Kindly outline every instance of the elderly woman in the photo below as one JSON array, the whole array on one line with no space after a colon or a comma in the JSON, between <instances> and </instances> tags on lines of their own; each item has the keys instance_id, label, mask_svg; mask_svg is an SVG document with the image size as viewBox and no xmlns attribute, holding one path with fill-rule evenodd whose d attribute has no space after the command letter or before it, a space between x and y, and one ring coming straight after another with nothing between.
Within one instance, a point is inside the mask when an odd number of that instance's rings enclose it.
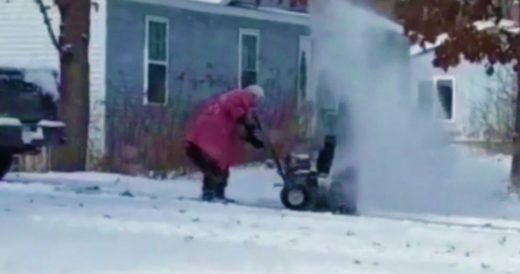
<instances>
[{"instance_id":1,"label":"elderly woman","mask_svg":"<svg viewBox=\"0 0 520 274\"><path fill-rule=\"evenodd\" d=\"M264 97L264 90L259 86L254 85L243 89L237 89L229 91L209 101L195 117L187 130L186 139L186 154L203 174L202 199L206 201L226 200L225 192L229 175L229 168L234 164L238 164L242 155L243 157L242 143L247 142L257 148L263 148L263 142L255 136L256 125L252 120L252 116L257 105Z\"/></svg>"}]
</instances>

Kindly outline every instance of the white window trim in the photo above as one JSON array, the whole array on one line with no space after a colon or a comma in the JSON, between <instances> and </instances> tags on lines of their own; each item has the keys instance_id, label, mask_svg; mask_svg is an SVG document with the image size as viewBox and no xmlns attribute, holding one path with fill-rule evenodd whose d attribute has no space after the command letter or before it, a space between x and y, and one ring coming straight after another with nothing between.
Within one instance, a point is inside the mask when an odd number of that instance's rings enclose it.
<instances>
[{"instance_id":1,"label":"white window trim","mask_svg":"<svg viewBox=\"0 0 520 274\"><path fill-rule=\"evenodd\" d=\"M256 39L257 43L256 47L257 51L256 56L256 63L257 81L260 70L260 31L257 29L250 29L240 28L239 31L239 37L238 41L239 45L238 50L238 86L243 89L242 84L242 51L243 49L242 38L244 35L255 36L257 40Z\"/></svg>"},{"instance_id":2,"label":"white window trim","mask_svg":"<svg viewBox=\"0 0 520 274\"><path fill-rule=\"evenodd\" d=\"M442 76L435 76L434 75L432 83L433 81L434 103L433 109L434 113L433 114L435 118L443 122L454 122L457 114L457 109L456 105L457 99L457 85L455 77L450 75L444 75ZM440 100L438 96L437 83L443 80L448 80L452 82L452 114L450 119L441 119L437 118L438 111L442 111L443 110L439 110L440 104Z\"/></svg>"},{"instance_id":3,"label":"white window trim","mask_svg":"<svg viewBox=\"0 0 520 274\"><path fill-rule=\"evenodd\" d=\"M170 28L169 19L164 17L153 16L147 15L145 18L145 30L144 53L144 75L143 80L144 85L143 94L144 92L143 104L148 105L167 105L169 98L169 64ZM165 95L165 99L164 103L148 102L148 65L150 64L164 65L166 68L166 79L165 87L166 85ZM149 23L152 22L162 23L166 24L166 61L157 61L149 59Z\"/></svg>"}]
</instances>

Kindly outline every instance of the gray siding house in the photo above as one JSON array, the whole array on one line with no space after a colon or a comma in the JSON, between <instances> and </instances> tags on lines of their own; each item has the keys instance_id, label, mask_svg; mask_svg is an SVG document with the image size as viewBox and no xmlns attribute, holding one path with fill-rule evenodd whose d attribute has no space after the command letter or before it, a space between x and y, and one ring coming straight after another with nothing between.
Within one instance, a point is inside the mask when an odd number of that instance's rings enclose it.
<instances>
[{"instance_id":1,"label":"gray siding house","mask_svg":"<svg viewBox=\"0 0 520 274\"><path fill-rule=\"evenodd\" d=\"M309 64L310 44L307 15L301 12L282 10L278 8L250 5L245 1L213 4L193 1L109 0L107 4L106 77L106 144L108 159L116 169L167 169L184 164L182 148L183 128L189 116L198 104L209 97L230 89L256 83L263 86L267 93L266 112L274 127L287 128L299 102L304 100L307 86L305 75ZM298 78L302 89L298 93Z\"/></svg>"}]
</instances>

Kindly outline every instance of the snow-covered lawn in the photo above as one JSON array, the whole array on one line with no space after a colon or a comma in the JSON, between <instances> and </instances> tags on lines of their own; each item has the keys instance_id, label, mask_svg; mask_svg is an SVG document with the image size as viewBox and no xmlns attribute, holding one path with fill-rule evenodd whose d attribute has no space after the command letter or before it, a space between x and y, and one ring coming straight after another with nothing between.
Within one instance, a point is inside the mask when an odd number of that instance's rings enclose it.
<instances>
[{"instance_id":1,"label":"snow-covered lawn","mask_svg":"<svg viewBox=\"0 0 520 274\"><path fill-rule=\"evenodd\" d=\"M507 164L502 163L505 157L480 157L466 167L479 168L485 181L494 180L488 185L476 185L481 191L460 193L461 211L455 210L456 201L431 201L431 207L424 207L424 212L386 210L381 201L370 201L371 197L363 196L362 207L364 217L350 217L321 213L303 213L284 210L278 199L279 188L273 185L281 181L272 170L253 168L234 170L230 185L229 196L238 200L242 205L208 204L178 197L198 197L199 185L196 178L185 178L172 181L159 181L108 174L90 173L62 174L11 174L0 187L0 273L12 274L23 273L97 273L347 273L394 273L398 274L439 273L520 273L520 221L500 218L520 216L520 207L501 190L500 182L507 173ZM433 206L436 202L449 204L448 209L465 217L445 214L446 207ZM481 206L470 212L468 206L478 204L474 199L482 199ZM456 189L464 189L462 182Z\"/></svg>"}]
</instances>

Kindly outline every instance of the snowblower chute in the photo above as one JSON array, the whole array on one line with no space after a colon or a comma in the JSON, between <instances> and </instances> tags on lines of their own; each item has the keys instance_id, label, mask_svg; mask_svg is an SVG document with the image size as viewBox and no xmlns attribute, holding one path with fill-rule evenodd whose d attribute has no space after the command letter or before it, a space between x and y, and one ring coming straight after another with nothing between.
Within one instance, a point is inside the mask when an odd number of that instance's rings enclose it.
<instances>
[{"instance_id":1,"label":"snowblower chute","mask_svg":"<svg viewBox=\"0 0 520 274\"><path fill-rule=\"evenodd\" d=\"M286 157L282 163L276 152L262 123L256 114L253 118L258 127L263 139L267 150L274 163L278 173L283 181L283 187L280 194L280 198L284 206L289 209L303 211L330 211L336 213L353 215L357 214L356 197L356 184L355 171L353 167L345 167L341 172L331 175L330 172L335 153L336 143L336 137L332 135L325 136L322 148L318 154L317 159L313 159L310 153L306 154L291 154Z\"/></svg>"}]
</instances>

